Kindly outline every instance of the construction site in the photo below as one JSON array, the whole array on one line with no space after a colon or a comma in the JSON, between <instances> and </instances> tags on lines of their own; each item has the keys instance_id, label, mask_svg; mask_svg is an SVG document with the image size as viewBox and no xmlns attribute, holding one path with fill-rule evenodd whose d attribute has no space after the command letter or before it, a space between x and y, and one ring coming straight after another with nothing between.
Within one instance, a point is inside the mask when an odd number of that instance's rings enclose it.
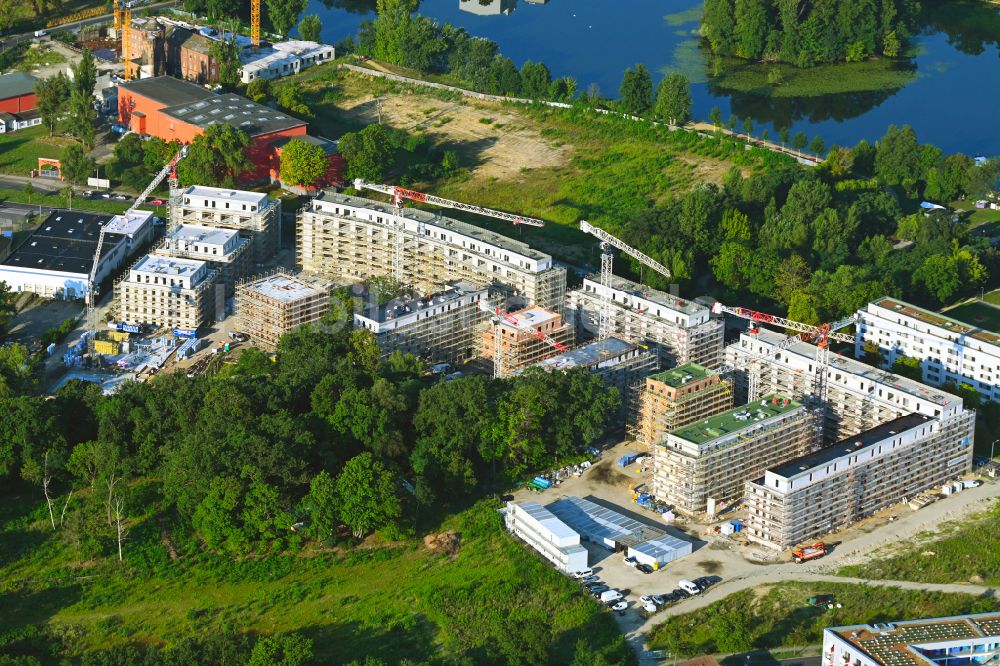
<instances>
[{"instance_id":1,"label":"construction site","mask_svg":"<svg viewBox=\"0 0 1000 666\"><path fill-rule=\"evenodd\" d=\"M494 377L500 378L512 375L529 366L537 364L558 354L567 352L573 341L573 332L558 313L537 306L533 306L510 313L496 316L491 324L481 334L482 358L491 364Z\"/></svg>"},{"instance_id":2,"label":"construction site","mask_svg":"<svg viewBox=\"0 0 1000 666\"><path fill-rule=\"evenodd\" d=\"M266 262L276 254L280 246L281 224L281 199L267 197L264 193L194 185L182 190L172 191L169 202L171 229L184 225L191 225L234 230L250 241L250 259L256 263Z\"/></svg>"},{"instance_id":3,"label":"construction site","mask_svg":"<svg viewBox=\"0 0 1000 666\"><path fill-rule=\"evenodd\" d=\"M667 433L694 422L728 410L734 405L730 381L724 380L717 372L698 364L689 362L647 377L638 397L639 407L636 421L629 424L630 430L637 442L651 447L662 441Z\"/></svg>"},{"instance_id":4,"label":"construction site","mask_svg":"<svg viewBox=\"0 0 1000 666\"><path fill-rule=\"evenodd\" d=\"M299 326L319 322L329 311L330 283L314 276L296 275L280 270L270 274L240 281L236 288L236 314L240 331L249 337L252 344L267 351L274 352L282 335Z\"/></svg>"}]
</instances>

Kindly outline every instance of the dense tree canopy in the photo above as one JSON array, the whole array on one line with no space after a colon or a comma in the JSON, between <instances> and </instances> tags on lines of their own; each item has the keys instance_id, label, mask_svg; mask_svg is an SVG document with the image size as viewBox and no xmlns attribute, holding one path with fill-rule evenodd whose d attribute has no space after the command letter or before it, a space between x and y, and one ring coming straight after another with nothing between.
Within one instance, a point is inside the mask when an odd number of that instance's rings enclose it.
<instances>
[{"instance_id":1,"label":"dense tree canopy","mask_svg":"<svg viewBox=\"0 0 1000 666\"><path fill-rule=\"evenodd\" d=\"M237 184L239 175L251 169L251 163L245 151L250 141L245 132L225 124L211 124L191 142L187 158L178 163L178 176L183 183L194 183L226 187L233 187Z\"/></svg>"}]
</instances>

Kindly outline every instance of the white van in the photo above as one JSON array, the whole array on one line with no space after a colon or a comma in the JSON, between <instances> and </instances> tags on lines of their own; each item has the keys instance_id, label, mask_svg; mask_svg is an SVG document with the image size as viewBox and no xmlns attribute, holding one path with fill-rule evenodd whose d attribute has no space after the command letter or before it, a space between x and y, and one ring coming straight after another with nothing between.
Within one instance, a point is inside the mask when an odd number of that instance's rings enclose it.
<instances>
[{"instance_id":1,"label":"white van","mask_svg":"<svg viewBox=\"0 0 1000 666\"><path fill-rule=\"evenodd\" d=\"M47 35L47 32L44 30L38 30L34 32L34 36L38 38L43 37Z\"/></svg>"},{"instance_id":2,"label":"white van","mask_svg":"<svg viewBox=\"0 0 1000 666\"><path fill-rule=\"evenodd\" d=\"M593 575L593 571L590 567L582 570L574 572L571 574L573 578L577 579L581 579L585 577Z\"/></svg>"},{"instance_id":3,"label":"white van","mask_svg":"<svg viewBox=\"0 0 1000 666\"><path fill-rule=\"evenodd\" d=\"M678 587L692 595L700 594L701 590L696 584L688 580L682 579L678 581Z\"/></svg>"},{"instance_id":4,"label":"white van","mask_svg":"<svg viewBox=\"0 0 1000 666\"><path fill-rule=\"evenodd\" d=\"M620 600L624 597L618 590L612 589L604 592L600 595L600 601L606 604L610 602L615 602Z\"/></svg>"}]
</instances>

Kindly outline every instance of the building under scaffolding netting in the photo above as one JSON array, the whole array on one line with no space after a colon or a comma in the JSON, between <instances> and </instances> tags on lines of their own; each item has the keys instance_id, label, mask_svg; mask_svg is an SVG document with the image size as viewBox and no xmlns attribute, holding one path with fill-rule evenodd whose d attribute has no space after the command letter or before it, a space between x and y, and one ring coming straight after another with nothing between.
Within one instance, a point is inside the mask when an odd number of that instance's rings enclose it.
<instances>
[{"instance_id":1,"label":"building under scaffolding netting","mask_svg":"<svg viewBox=\"0 0 1000 666\"><path fill-rule=\"evenodd\" d=\"M326 280L312 276L278 271L271 274L241 281L236 288L236 313L241 331L250 337L252 344L268 351L275 351L281 336L299 326L319 322L329 311L331 285Z\"/></svg>"},{"instance_id":2,"label":"building under scaffolding netting","mask_svg":"<svg viewBox=\"0 0 1000 666\"><path fill-rule=\"evenodd\" d=\"M506 377L566 351L573 342L573 332L558 313L536 306L532 306L506 315L492 317L482 329L480 335L482 360L492 368L495 377ZM499 360L499 368L495 367Z\"/></svg>"},{"instance_id":3,"label":"building under scaffolding netting","mask_svg":"<svg viewBox=\"0 0 1000 666\"><path fill-rule=\"evenodd\" d=\"M695 421L709 417L729 409L734 405L730 382L724 380L713 370L694 363L686 363L674 368L646 377L645 382L638 394L637 421L629 421L630 435L650 449L663 440L667 432L680 428Z\"/></svg>"}]
</instances>

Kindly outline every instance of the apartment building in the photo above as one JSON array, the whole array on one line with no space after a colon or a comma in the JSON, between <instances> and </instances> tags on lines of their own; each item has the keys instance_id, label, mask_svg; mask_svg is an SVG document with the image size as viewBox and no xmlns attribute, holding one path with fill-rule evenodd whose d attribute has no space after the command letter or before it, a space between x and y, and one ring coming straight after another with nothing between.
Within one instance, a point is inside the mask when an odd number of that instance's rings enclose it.
<instances>
[{"instance_id":1,"label":"apartment building","mask_svg":"<svg viewBox=\"0 0 1000 666\"><path fill-rule=\"evenodd\" d=\"M909 620L828 628L824 630L821 666L959 666L995 663L1000 656L1000 613L993 612L937 618Z\"/></svg>"},{"instance_id":2,"label":"apartment building","mask_svg":"<svg viewBox=\"0 0 1000 666\"><path fill-rule=\"evenodd\" d=\"M418 209L404 208L399 219L402 231L398 241L394 210L390 204L324 191L299 211L297 226L297 263L304 270L319 274L341 283L353 283L374 276L393 275L395 256L401 271L400 280L421 294L435 293L460 280L501 292L508 300L508 308L535 305L561 313L564 307L566 268L556 266L550 256L533 249L526 244L481 228Z\"/></svg>"},{"instance_id":3,"label":"apartment building","mask_svg":"<svg viewBox=\"0 0 1000 666\"><path fill-rule=\"evenodd\" d=\"M605 288L596 277L585 278L581 288L570 291L567 295L567 318L574 326L578 337L598 336L601 306L606 293L611 296L612 333L627 340L655 346L660 355L660 366L665 367L691 362L710 368L719 366L722 356L724 324L721 318L712 318L709 307L614 276L610 288Z\"/></svg>"},{"instance_id":4,"label":"apartment building","mask_svg":"<svg viewBox=\"0 0 1000 666\"><path fill-rule=\"evenodd\" d=\"M248 335L255 346L268 351L276 351L281 336L299 326L316 323L326 315L329 309L330 285L327 281L312 276L300 275L279 271L273 274L242 281L236 287L236 313L240 331Z\"/></svg>"},{"instance_id":5,"label":"apartment building","mask_svg":"<svg viewBox=\"0 0 1000 666\"><path fill-rule=\"evenodd\" d=\"M866 343L874 343L882 352L885 367L889 368L901 356L912 357L921 361L922 381L935 387L946 383L967 384L975 388L986 400L1000 400L1000 335L975 324L949 317L947 313L935 313L889 297L885 297L868 304L866 308L859 310L856 337L856 355L860 356Z\"/></svg>"},{"instance_id":6,"label":"apartment building","mask_svg":"<svg viewBox=\"0 0 1000 666\"><path fill-rule=\"evenodd\" d=\"M958 397L836 353L831 353L825 379L826 403L818 413L823 423L825 442L836 442L902 415L914 413L946 419L962 412L962 400ZM818 404L813 397L817 389L816 346L799 340L785 347L786 335L760 328L757 334L745 333L725 350L727 364L739 369L735 374L738 403L747 392L748 379L753 375L758 394L777 392L797 400Z\"/></svg>"},{"instance_id":7,"label":"apartment building","mask_svg":"<svg viewBox=\"0 0 1000 666\"><path fill-rule=\"evenodd\" d=\"M236 230L251 242L251 262L260 263L270 260L280 248L281 223L281 200L268 198L266 194L255 192L203 186L192 186L185 189L177 196L171 196L171 222L174 227L186 224Z\"/></svg>"},{"instance_id":8,"label":"apartment building","mask_svg":"<svg viewBox=\"0 0 1000 666\"><path fill-rule=\"evenodd\" d=\"M466 282L458 282L437 293L426 296L412 294L397 298L385 304L372 303L354 314L354 326L371 330L385 358L395 351L409 353L433 363L461 364L479 357L481 343L479 332L490 317L488 290Z\"/></svg>"},{"instance_id":9,"label":"apartment building","mask_svg":"<svg viewBox=\"0 0 1000 666\"><path fill-rule=\"evenodd\" d=\"M560 520L547 509L536 502L530 501L521 503L509 502L503 512L505 526L510 532L524 541L552 563L562 572L571 573L588 569L588 552L580 543L580 535Z\"/></svg>"},{"instance_id":10,"label":"apartment building","mask_svg":"<svg viewBox=\"0 0 1000 666\"><path fill-rule=\"evenodd\" d=\"M224 285L226 297L234 296L236 283L249 272L251 253L251 240L240 236L237 230L184 224L174 228L153 253L155 255L206 261L211 269L218 271L220 284Z\"/></svg>"},{"instance_id":11,"label":"apartment building","mask_svg":"<svg viewBox=\"0 0 1000 666\"><path fill-rule=\"evenodd\" d=\"M213 320L215 305L215 286L218 275L205 261L201 261L153 255L147 255L138 261L115 287L122 322L134 325L150 325L191 331L195 331Z\"/></svg>"},{"instance_id":12,"label":"apartment building","mask_svg":"<svg viewBox=\"0 0 1000 666\"><path fill-rule=\"evenodd\" d=\"M651 448L662 441L668 432L731 409L734 403L730 383L722 380L717 372L695 363L686 363L679 366L647 377L638 397L638 417L633 434L637 441Z\"/></svg>"},{"instance_id":13,"label":"apartment building","mask_svg":"<svg viewBox=\"0 0 1000 666\"><path fill-rule=\"evenodd\" d=\"M592 373L602 378L606 385L617 389L622 402L618 416L627 423L634 422L637 418L639 395L644 379L657 368L656 352L614 337L604 339L581 345L571 350L540 361L534 366L550 371L568 370L578 368L586 368Z\"/></svg>"},{"instance_id":14,"label":"apartment building","mask_svg":"<svg viewBox=\"0 0 1000 666\"><path fill-rule=\"evenodd\" d=\"M741 498L746 481L758 478L770 467L813 451L817 447L819 439L814 417L806 407L781 395L771 394L759 401L718 414L669 432L664 440L653 447L654 459L653 493L656 497L689 514L706 513L712 517L720 504Z\"/></svg>"},{"instance_id":15,"label":"apartment building","mask_svg":"<svg viewBox=\"0 0 1000 666\"><path fill-rule=\"evenodd\" d=\"M822 449L768 468L761 478L746 483L745 500L748 509L745 533L750 541L779 551L846 527L886 507L958 477L971 470L975 419L975 411L963 411L945 419L914 413L903 415Z\"/></svg>"},{"instance_id":16,"label":"apartment building","mask_svg":"<svg viewBox=\"0 0 1000 666\"><path fill-rule=\"evenodd\" d=\"M492 368L499 357L500 368L493 367L494 375L500 377L507 377L525 368L557 355L562 351L554 343L566 348L573 343L573 332L558 313L534 305L495 319L491 325L481 331L480 336L482 357Z\"/></svg>"}]
</instances>

